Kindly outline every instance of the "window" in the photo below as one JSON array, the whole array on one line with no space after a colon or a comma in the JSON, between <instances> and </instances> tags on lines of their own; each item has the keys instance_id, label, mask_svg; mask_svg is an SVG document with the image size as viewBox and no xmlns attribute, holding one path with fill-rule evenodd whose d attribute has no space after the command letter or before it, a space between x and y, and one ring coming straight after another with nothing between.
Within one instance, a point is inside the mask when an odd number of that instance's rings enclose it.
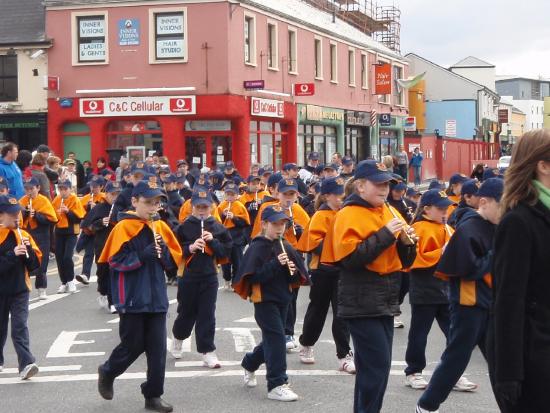
<instances>
[{"instance_id":1,"label":"window","mask_svg":"<svg viewBox=\"0 0 550 413\"><path fill-rule=\"evenodd\" d=\"M396 105L404 106L405 102L404 101L404 91L402 87L398 84L398 80L403 78L403 68L399 66L393 66L392 68L393 74L392 72L393 78L393 86L392 90L393 90L394 101Z\"/></svg>"},{"instance_id":2,"label":"window","mask_svg":"<svg viewBox=\"0 0 550 413\"><path fill-rule=\"evenodd\" d=\"M293 74L297 73L297 32L293 29L289 29L288 32L288 71Z\"/></svg>"},{"instance_id":3,"label":"window","mask_svg":"<svg viewBox=\"0 0 550 413\"><path fill-rule=\"evenodd\" d=\"M0 58L0 101L6 102L7 101L17 101L18 97L18 86L17 63L17 55L2 55Z\"/></svg>"},{"instance_id":4,"label":"window","mask_svg":"<svg viewBox=\"0 0 550 413\"><path fill-rule=\"evenodd\" d=\"M244 59L246 64L256 65L256 38L255 17L250 15L245 15L244 32Z\"/></svg>"},{"instance_id":5,"label":"window","mask_svg":"<svg viewBox=\"0 0 550 413\"><path fill-rule=\"evenodd\" d=\"M278 52L277 29L277 25L273 23L268 23L267 28L268 26L268 69L278 69Z\"/></svg>"},{"instance_id":6,"label":"window","mask_svg":"<svg viewBox=\"0 0 550 413\"><path fill-rule=\"evenodd\" d=\"M76 17L77 35L76 39L77 49L77 56L76 63L107 63L107 23L105 14L97 15L80 15Z\"/></svg>"},{"instance_id":7,"label":"window","mask_svg":"<svg viewBox=\"0 0 550 413\"><path fill-rule=\"evenodd\" d=\"M361 87L364 89L368 89L368 61L367 54L362 53L361 56Z\"/></svg>"},{"instance_id":8,"label":"window","mask_svg":"<svg viewBox=\"0 0 550 413\"><path fill-rule=\"evenodd\" d=\"M187 27L185 10L179 10L170 11L153 11L154 29L154 61L158 62L175 61L180 62L187 61L187 38L186 33Z\"/></svg>"},{"instance_id":9,"label":"window","mask_svg":"<svg viewBox=\"0 0 550 413\"><path fill-rule=\"evenodd\" d=\"M351 86L355 86L355 50L349 48L348 53L348 84Z\"/></svg>"},{"instance_id":10,"label":"window","mask_svg":"<svg viewBox=\"0 0 550 413\"><path fill-rule=\"evenodd\" d=\"M337 66L337 44L333 43L330 43L330 78L331 82L336 83L337 83L338 79Z\"/></svg>"},{"instance_id":11,"label":"window","mask_svg":"<svg viewBox=\"0 0 550 413\"><path fill-rule=\"evenodd\" d=\"M307 154L314 151L319 153L320 157L321 163L326 163L330 162L331 156L336 150L336 128L328 126L314 125L307 124L298 126L298 160L301 162L307 163Z\"/></svg>"},{"instance_id":12,"label":"window","mask_svg":"<svg viewBox=\"0 0 550 413\"><path fill-rule=\"evenodd\" d=\"M283 162L283 154L285 149L283 143L287 139L288 133L284 126L278 122L250 121L250 128L249 143L252 163L259 163L263 165L270 165L279 170L281 169Z\"/></svg>"},{"instance_id":13,"label":"window","mask_svg":"<svg viewBox=\"0 0 550 413\"><path fill-rule=\"evenodd\" d=\"M323 79L322 55L322 40L319 38L315 38L314 41L314 48L315 70L315 78L321 80Z\"/></svg>"}]
</instances>

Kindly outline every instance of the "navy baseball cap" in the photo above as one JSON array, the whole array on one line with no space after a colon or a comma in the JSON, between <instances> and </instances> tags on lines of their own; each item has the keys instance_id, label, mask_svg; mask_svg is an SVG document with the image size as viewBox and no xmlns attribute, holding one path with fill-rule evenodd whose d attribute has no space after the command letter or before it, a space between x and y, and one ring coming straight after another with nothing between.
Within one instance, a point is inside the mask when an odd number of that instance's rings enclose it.
<instances>
[{"instance_id":1,"label":"navy baseball cap","mask_svg":"<svg viewBox=\"0 0 550 413\"><path fill-rule=\"evenodd\" d=\"M164 183L176 183L178 180L177 176L173 174L170 174L164 178Z\"/></svg>"},{"instance_id":2,"label":"navy baseball cap","mask_svg":"<svg viewBox=\"0 0 550 413\"><path fill-rule=\"evenodd\" d=\"M323 164L319 164L315 169L314 173L315 175L319 175L323 172L325 165Z\"/></svg>"},{"instance_id":3,"label":"navy baseball cap","mask_svg":"<svg viewBox=\"0 0 550 413\"><path fill-rule=\"evenodd\" d=\"M282 175L278 172L277 173L273 173L268 179L267 184L268 187L272 187L277 185L281 180L282 179Z\"/></svg>"},{"instance_id":4,"label":"navy baseball cap","mask_svg":"<svg viewBox=\"0 0 550 413\"><path fill-rule=\"evenodd\" d=\"M171 172L170 167L168 166L162 166L161 168L160 166L159 173L170 174Z\"/></svg>"},{"instance_id":5,"label":"navy baseball cap","mask_svg":"<svg viewBox=\"0 0 550 413\"><path fill-rule=\"evenodd\" d=\"M411 197L415 196L420 195L420 192L418 191L413 187L409 187L406 192L406 196Z\"/></svg>"},{"instance_id":6,"label":"navy baseball cap","mask_svg":"<svg viewBox=\"0 0 550 413\"><path fill-rule=\"evenodd\" d=\"M341 195L344 194L345 180L341 177L330 177L332 178L327 178L322 181L320 187L321 185L320 191L322 195L329 194Z\"/></svg>"},{"instance_id":7,"label":"navy baseball cap","mask_svg":"<svg viewBox=\"0 0 550 413\"><path fill-rule=\"evenodd\" d=\"M0 195L0 212L3 213L15 214L21 211L21 208L16 198L10 196L4 195Z\"/></svg>"},{"instance_id":8,"label":"navy baseball cap","mask_svg":"<svg viewBox=\"0 0 550 413\"><path fill-rule=\"evenodd\" d=\"M235 169L235 165L234 165L233 161L227 161L224 166L224 170Z\"/></svg>"},{"instance_id":9,"label":"navy baseball cap","mask_svg":"<svg viewBox=\"0 0 550 413\"><path fill-rule=\"evenodd\" d=\"M497 168L485 168L483 174L483 178L482 176L483 181L487 180L492 178L501 177L501 173L499 169Z\"/></svg>"},{"instance_id":10,"label":"navy baseball cap","mask_svg":"<svg viewBox=\"0 0 550 413\"><path fill-rule=\"evenodd\" d=\"M210 206L213 202L212 197L209 191L206 188L202 188L194 192L191 198L191 202L192 206L196 206L203 205Z\"/></svg>"},{"instance_id":11,"label":"navy baseball cap","mask_svg":"<svg viewBox=\"0 0 550 413\"><path fill-rule=\"evenodd\" d=\"M441 183L437 180L432 180L429 185L428 190L436 189L440 190L444 190L445 188L444 184Z\"/></svg>"},{"instance_id":12,"label":"navy baseball cap","mask_svg":"<svg viewBox=\"0 0 550 413\"><path fill-rule=\"evenodd\" d=\"M180 173L176 173L175 175L177 184L178 183L184 183L186 180L186 176L184 174Z\"/></svg>"},{"instance_id":13,"label":"navy baseball cap","mask_svg":"<svg viewBox=\"0 0 550 413\"><path fill-rule=\"evenodd\" d=\"M239 192L239 187L233 182L228 182L224 187L224 191L225 193L229 193L238 194Z\"/></svg>"},{"instance_id":14,"label":"navy baseball cap","mask_svg":"<svg viewBox=\"0 0 550 413\"><path fill-rule=\"evenodd\" d=\"M273 167L269 165L259 169L258 174L258 175L263 176L267 175L268 174L273 174Z\"/></svg>"},{"instance_id":15,"label":"navy baseball cap","mask_svg":"<svg viewBox=\"0 0 550 413\"><path fill-rule=\"evenodd\" d=\"M105 185L104 190L105 193L110 193L121 192L122 190L122 188L119 182L114 182L110 181Z\"/></svg>"},{"instance_id":16,"label":"navy baseball cap","mask_svg":"<svg viewBox=\"0 0 550 413\"><path fill-rule=\"evenodd\" d=\"M402 191L407 190L408 187L407 186L403 181L398 181L397 183L393 184L390 185L390 189L393 190L398 191Z\"/></svg>"},{"instance_id":17,"label":"navy baseball cap","mask_svg":"<svg viewBox=\"0 0 550 413\"><path fill-rule=\"evenodd\" d=\"M475 179L468 179L468 180L464 182L461 190L461 194L462 196L467 195L477 195L477 194L479 187L479 182Z\"/></svg>"},{"instance_id":18,"label":"navy baseball cap","mask_svg":"<svg viewBox=\"0 0 550 413\"><path fill-rule=\"evenodd\" d=\"M288 192L289 191L293 191L298 192L298 185L296 179L288 178L290 179L282 179L278 182L277 191L280 193Z\"/></svg>"},{"instance_id":19,"label":"navy baseball cap","mask_svg":"<svg viewBox=\"0 0 550 413\"><path fill-rule=\"evenodd\" d=\"M58 188L71 188L72 186L72 184L70 180L61 180L63 181L59 181L57 185L58 185Z\"/></svg>"},{"instance_id":20,"label":"navy baseball cap","mask_svg":"<svg viewBox=\"0 0 550 413\"><path fill-rule=\"evenodd\" d=\"M275 222L281 220L289 220L290 218L286 215L281 207L277 205L270 205L265 208L262 212L261 219L262 221Z\"/></svg>"},{"instance_id":21,"label":"navy baseball cap","mask_svg":"<svg viewBox=\"0 0 550 413\"><path fill-rule=\"evenodd\" d=\"M455 204L450 200L445 192L437 189L432 189L425 192L422 196L420 202L420 206L434 206L440 208L448 207Z\"/></svg>"},{"instance_id":22,"label":"navy baseball cap","mask_svg":"<svg viewBox=\"0 0 550 413\"><path fill-rule=\"evenodd\" d=\"M141 197L148 199L160 197L166 198L166 197L159 187L156 181L151 180L145 181L141 180L134 187L132 193L132 197L136 198Z\"/></svg>"},{"instance_id":23,"label":"navy baseball cap","mask_svg":"<svg viewBox=\"0 0 550 413\"><path fill-rule=\"evenodd\" d=\"M500 202L503 193L504 187L504 180L500 178L496 177L494 178L490 178L484 181L477 192L477 197L492 198L498 202Z\"/></svg>"},{"instance_id":24,"label":"navy baseball cap","mask_svg":"<svg viewBox=\"0 0 550 413\"><path fill-rule=\"evenodd\" d=\"M449 181L449 185L455 185L453 184L463 183L469 179L463 174L460 174L458 173L451 176Z\"/></svg>"},{"instance_id":25,"label":"navy baseball cap","mask_svg":"<svg viewBox=\"0 0 550 413\"><path fill-rule=\"evenodd\" d=\"M295 163L285 163L282 169L283 171L294 170L298 170L299 168L297 164Z\"/></svg>"},{"instance_id":26,"label":"navy baseball cap","mask_svg":"<svg viewBox=\"0 0 550 413\"><path fill-rule=\"evenodd\" d=\"M29 187L40 186L40 184L37 178L33 177L29 178L27 178L24 182L24 187Z\"/></svg>"},{"instance_id":27,"label":"navy baseball cap","mask_svg":"<svg viewBox=\"0 0 550 413\"><path fill-rule=\"evenodd\" d=\"M342 165L347 166L352 165L354 162L353 158L349 156L346 156L342 158Z\"/></svg>"},{"instance_id":28,"label":"navy baseball cap","mask_svg":"<svg viewBox=\"0 0 550 413\"><path fill-rule=\"evenodd\" d=\"M310 152L308 155L308 160L319 160L320 158L320 156L318 152Z\"/></svg>"},{"instance_id":29,"label":"navy baseball cap","mask_svg":"<svg viewBox=\"0 0 550 413\"><path fill-rule=\"evenodd\" d=\"M354 179L366 179L370 181L375 183L379 183L388 182L394 180L393 176L387 169L385 165L374 160L364 160L359 162L355 170Z\"/></svg>"},{"instance_id":30,"label":"navy baseball cap","mask_svg":"<svg viewBox=\"0 0 550 413\"><path fill-rule=\"evenodd\" d=\"M177 159L176 165L177 167L184 166L188 166L188 162L186 160L182 159L178 160Z\"/></svg>"},{"instance_id":31,"label":"navy baseball cap","mask_svg":"<svg viewBox=\"0 0 550 413\"><path fill-rule=\"evenodd\" d=\"M89 184L91 186L104 186L106 182L106 180L101 176L95 175L90 179Z\"/></svg>"},{"instance_id":32,"label":"navy baseball cap","mask_svg":"<svg viewBox=\"0 0 550 413\"><path fill-rule=\"evenodd\" d=\"M337 171L339 170L339 166L337 164L333 163L329 163L329 164L324 165L323 170L330 169L335 170L333 171Z\"/></svg>"},{"instance_id":33,"label":"navy baseball cap","mask_svg":"<svg viewBox=\"0 0 550 413\"><path fill-rule=\"evenodd\" d=\"M111 170L106 168L101 171L101 174L104 178L107 175L113 175L114 173L115 172Z\"/></svg>"},{"instance_id":34,"label":"navy baseball cap","mask_svg":"<svg viewBox=\"0 0 550 413\"><path fill-rule=\"evenodd\" d=\"M260 181L261 180L260 176L253 175L249 175L247 179L247 183L251 183L252 181L256 180Z\"/></svg>"}]
</instances>

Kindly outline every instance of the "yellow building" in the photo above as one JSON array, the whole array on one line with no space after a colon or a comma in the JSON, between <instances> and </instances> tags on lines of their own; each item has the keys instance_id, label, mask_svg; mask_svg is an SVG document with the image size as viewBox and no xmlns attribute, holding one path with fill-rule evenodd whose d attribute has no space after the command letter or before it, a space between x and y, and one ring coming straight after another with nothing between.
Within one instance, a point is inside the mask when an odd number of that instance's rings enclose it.
<instances>
[{"instance_id":1,"label":"yellow building","mask_svg":"<svg viewBox=\"0 0 550 413\"><path fill-rule=\"evenodd\" d=\"M544 100L544 119L543 124L544 128L546 128L550 129L550 97L545 97Z\"/></svg>"},{"instance_id":2,"label":"yellow building","mask_svg":"<svg viewBox=\"0 0 550 413\"><path fill-rule=\"evenodd\" d=\"M416 117L416 129L423 132L426 128L426 117L425 88L425 80L421 80L418 84L413 87L409 88L409 100L408 98L409 106L409 116L413 116Z\"/></svg>"}]
</instances>

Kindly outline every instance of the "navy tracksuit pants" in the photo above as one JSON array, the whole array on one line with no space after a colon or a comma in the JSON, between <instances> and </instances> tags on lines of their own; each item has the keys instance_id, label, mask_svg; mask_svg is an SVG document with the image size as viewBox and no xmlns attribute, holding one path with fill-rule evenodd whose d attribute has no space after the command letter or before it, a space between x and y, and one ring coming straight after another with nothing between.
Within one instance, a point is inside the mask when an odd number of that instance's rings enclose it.
<instances>
[{"instance_id":1,"label":"navy tracksuit pants","mask_svg":"<svg viewBox=\"0 0 550 413\"><path fill-rule=\"evenodd\" d=\"M255 347L252 352L246 354L243 359L241 364L243 368L254 373L264 362L266 365L266 375L268 391L269 391L288 382L288 377L286 373L286 352L285 323L289 306L288 304L268 302L254 304L255 312L255 319L262 332L262 342Z\"/></svg>"},{"instance_id":2,"label":"navy tracksuit pants","mask_svg":"<svg viewBox=\"0 0 550 413\"><path fill-rule=\"evenodd\" d=\"M62 284L66 284L66 283L74 280L74 266L73 257L77 240L77 235L73 234L63 234L55 233L55 252L57 268Z\"/></svg>"},{"instance_id":3,"label":"navy tracksuit pants","mask_svg":"<svg viewBox=\"0 0 550 413\"><path fill-rule=\"evenodd\" d=\"M291 301L288 305L288 309L285 324L285 335L290 336L294 336L294 331L297 315L297 300L299 288L294 288L292 292L293 297Z\"/></svg>"},{"instance_id":4,"label":"navy tracksuit pants","mask_svg":"<svg viewBox=\"0 0 550 413\"><path fill-rule=\"evenodd\" d=\"M418 404L423 408L432 411L438 410L440 405L445 401L456 383L465 371L475 347L479 346L482 353L486 358L485 341L489 318L489 310L478 307L473 307L451 304L451 320L447 346L442 356L439 364L435 370L427 388L421 397Z\"/></svg>"},{"instance_id":5,"label":"navy tracksuit pants","mask_svg":"<svg viewBox=\"0 0 550 413\"><path fill-rule=\"evenodd\" d=\"M408 343L405 358L407 365L405 372L406 375L421 373L426 366L426 360L425 353L428 336L434 320L437 320L438 324L446 338L448 338L450 320L448 304L411 304L411 323L408 338Z\"/></svg>"},{"instance_id":6,"label":"navy tracksuit pants","mask_svg":"<svg viewBox=\"0 0 550 413\"><path fill-rule=\"evenodd\" d=\"M243 246L239 245L233 245L231 250L230 263L224 264L222 266L223 277L225 281L232 281L236 275L240 267L241 262L243 257Z\"/></svg>"},{"instance_id":7,"label":"navy tracksuit pants","mask_svg":"<svg viewBox=\"0 0 550 413\"><path fill-rule=\"evenodd\" d=\"M194 326L197 351L203 354L215 351L216 348L214 343L215 329L215 313L217 296L219 283L217 277L193 278L178 278L178 290L177 297L178 303L177 312L178 314L173 326L172 332L174 337L179 340L184 340L190 337Z\"/></svg>"},{"instance_id":8,"label":"navy tracksuit pants","mask_svg":"<svg viewBox=\"0 0 550 413\"><path fill-rule=\"evenodd\" d=\"M119 333L121 342L114 350L109 358L100 368L107 377L113 380L124 372L144 351L147 359L147 380L141 386L141 391L145 398L151 398L160 397L164 391L164 387L166 356L166 342L167 338L166 327L166 313L120 313Z\"/></svg>"},{"instance_id":9,"label":"navy tracksuit pants","mask_svg":"<svg viewBox=\"0 0 550 413\"><path fill-rule=\"evenodd\" d=\"M393 324L394 318L390 316L362 318L346 319L354 345L354 359L357 372L355 380L354 401L354 413L380 413L391 367L392 351L392 346L394 330Z\"/></svg>"}]
</instances>

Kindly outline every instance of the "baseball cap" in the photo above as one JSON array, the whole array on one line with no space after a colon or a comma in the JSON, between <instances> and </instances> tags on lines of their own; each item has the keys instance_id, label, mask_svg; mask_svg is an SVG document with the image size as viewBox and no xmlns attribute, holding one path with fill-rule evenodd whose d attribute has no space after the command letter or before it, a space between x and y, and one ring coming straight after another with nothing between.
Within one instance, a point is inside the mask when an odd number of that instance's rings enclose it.
<instances>
[{"instance_id":1,"label":"baseball cap","mask_svg":"<svg viewBox=\"0 0 550 413\"><path fill-rule=\"evenodd\" d=\"M107 175L113 175L114 173L115 172L111 170L106 168L101 171L101 174L104 178Z\"/></svg>"},{"instance_id":2,"label":"baseball cap","mask_svg":"<svg viewBox=\"0 0 550 413\"><path fill-rule=\"evenodd\" d=\"M70 180L62 180L58 182L58 188L71 188L72 186L72 184Z\"/></svg>"},{"instance_id":3,"label":"baseball cap","mask_svg":"<svg viewBox=\"0 0 550 413\"><path fill-rule=\"evenodd\" d=\"M191 198L191 203L193 206L204 205L210 206L213 202L210 192L205 188L201 188L203 189L195 191L194 192Z\"/></svg>"},{"instance_id":4,"label":"baseball cap","mask_svg":"<svg viewBox=\"0 0 550 413\"><path fill-rule=\"evenodd\" d=\"M227 161L224 166L224 170L234 169L235 167L234 162L232 161Z\"/></svg>"},{"instance_id":5,"label":"baseball cap","mask_svg":"<svg viewBox=\"0 0 550 413\"><path fill-rule=\"evenodd\" d=\"M504 187L504 180L498 177L493 177L495 178L490 178L484 181L481 185L477 193L477 197L492 198L498 202L500 202L503 193Z\"/></svg>"},{"instance_id":6,"label":"baseball cap","mask_svg":"<svg viewBox=\"0 0 550 413\"><path fill-rule=\"evenodd\" d=\"M342 158L342 165L347 166L352 165L354 162L353 158L350 157L350 156L346 156Z\"/></svg>"},{"instance_id":7,"label":"baseball cap","mask_svg":"<svg viewBox=\"0 0 550 413\"><path fill-rule=\"evenodd\" d=\"M247 179L247 183L249 183L255 180L261 181L259 180L261 180L260 176L253 175L249 175Z\"/></svg>"},{"instance_id":8,"label":"baseball cap","mask_svg":"<svg viewBox=\"0 0 550 413\"><path fill-rule=\"evenodd\" d=\"M179 183L185 183L186 179L186 176L182 173L177 173L175 174L176 178L176 182Z\"/></svg>"},{"instance_id":9,"label":"baseball cap","mask_svg":"<svg viewBox=\"0 0 550 413\"><path fill-rule=\"evenodd\" d=\"M121 192L122 190L122 188L119 182L114 182L110 181L105 185L104 190L105 193L110 193Z\"/></svg>"},{"instance_id":10,"label":"baseball cap","mask_svg":"<svg viewBox=\"0 0 550 413\"><path fill-rule=\"evenodd\" d=\"M12 214L17 213L21 210L21 208L16 198L10 196L4 195L0 195L0 212Z\"/></svg>"},{"instance_id":11,"label":"baseball cap","mask_svg":"<svg viewBox=\"0 0 550 413\"><path fill-rule=\"evenodd\" d=\"M281 220L289 220L289 217L286 215L281 207L277 205L270 205L265 208L262 212L261 219L262 221L275 222Z\"/></svg>"},{"instance_id":12,"label":"baseball cap","mask_svg":"<svg viewBox=\"0 0 550 413\"><path fill-rule=\"evenodd\" d=\"M37 147L36 152L39 153L51 152L51 150L47 145L43 144L42 144Z\"/></svg>"},{"instance_id":13,"label":"baseball cap","mask_svg":"<svg viewBox=\"0 0 550 413\"><path fill-rule=\"evenodd\" d=\"M324 165L323 170L330 169L335 170L333 171L337 171L339 170L339 166L337 164L333 163L329 163L329 164Z\"/></svg>"},{"instance_id":14,"label":"baseball cap","mask_svg":"<svg viewBox=\"0 0 550 413\"><path fill-rule=\"evenodd\" d=\"M420 195L420 192L418 191L413 187L409 187L406 192L406 196L411 197L415 196Z\"/></svg>"},{"instance_id":15,"label":"baseball cap","mask_svg":"<svg viewBox=\"0 0 550 413\"><path fill-rule=\"evenodd\" d=\"M29 178L27 178L24 182L24 187L29 187L40 186L40 184L37 178L33 177Z\"/></svg>"},{"instance_id":16,"label":"baseball cap","mask_svg":"<svg viewBox=\"0 0 550 413\"><path fill-rule=\"evenodd\" d=\"M288 178L290 179L281 179L278 183L277 191L281 193L292 191L298 192L298 185L296 179Z\"/></svg>"},{"instance_id":17,"label":"baseball cap","mask_svg":"<svg viewBox=\"0 0 550 413\"><path fill-rule=\"evenodd\" d=\"M281 170L285 171L292 170L297 169L295 170L299 169L298 165L295 163L287 163L283 165L283 169Z\"/></svg>"},{"instance_id":18,"label":"baseball cap","mask_svg":"<svg viewBox=\"0 0 550 413\"><path fill-rule=\"evenodd\" d=\"M308 160L319 160L320 158L320 156L318 152L310 152L308 155Z\"/></svg>"},{"instance_id":19,"label":"baseball cap","mask_svg":"<svg viewBox=\"0 0 550 413\"><path fill-rule=\"evenodd\" d=\"M277 185L281 180L282 179L282 175L278 172L277 173L273 173L268 179L267 184L268 187L272 187Z\"/></svg>"},{"instance_id":20,"label":"baseball cap","mask_svg":"<svg viewBox=\"0 0 550 413\"><path fill-rule=\"evenodd\" d=\"M345 193L344 192L345 180L341 177L330 177L332 178L327 178L322 181L320 191L322 195L329 194L341 195Z\"/></svg>"},{"instance_id":21,"label":"baseball cap","mask_svg":"<svg viewBox=\"0 0 550 413\"><path fill-rule=\"evenodd\" d=\"M461 174L457 173L457 174L452 175L449 180L449 185L455 185L453 184L463 183L469 179L463 174Z\"/></svg>"},{"instance_id":22,"label":"baseball cap","mask_svg":"<svg viewBox=\"0 0 550 413\"><path fill-rule=\"evenodd\" d=\"M76 165L76 161L72 159L67 159L64 161L64 165L66 166L70 164L75 165Z\"/></svg>"},{"instance_id":23,"label":"baseball cap","mask_svg":"<svg viewBox=\"0 0 550 413\"><path fill-rule=\"evenodd\" d=\"M448 207L455 204L450 200L445 192L437 189L432 189L425 192L422 196L420 202L420 206L433 206L441 208Z\"/></svg>"},{"instance_id":24,"label":"baseball cap","mask_svg":"<svg viewBox=\"0 0 550 413\"><path fill-rule=\"evenodd\" d=\"M171 172L170 167L168 166L162 166L161 168L160 166L159 173L161 173L170 174Z\"/></svg>"},{"instance_id":25,"label":"baseball cap","mask_svg":"<svg viewBox=\"0 0 550 413\"><path fill-rule=\"evenodd\" d=\"M184 166L188 166L188 162L186 160L182 159L178 160L177 159L176 166L179 167L183 165Z\"/></svg>"},{"instance_id":26,"label":"baseball cap","mask_svg":"<svg viewBox=\"0 0 550 413\"><path fill-rule=\"evenodd\" d=\"M178 182L178 180L177 176L173 174L170 174L164 178L164 183L174 183Z\"/></svg>"},{"instance_id":27,"label":"baseball cap","mask_svg":"<svg viewBox=\"0 0 550 413\"><path fill-rule=\"evenodd\" d=\"M387 169L385 165L374 160L364 160L359 162L355 170L354 179L366 179L370 181L375 183L379 183L388 182L394 180L391 174Z\"/></svg>"},{"instance_id":28,"label":"baseball cap","mask_svg":"<svg viewBox=\"0 0 550 413\"><path fill-rule=\"evenodd\" d=\"M89 184L91 186L104 186L106 182L106 180L101 176L95 175L90 179Z\"/></svg>"},{"instance_id":29,"label":"baseball cap","mask_svg":"<svg viewBox=\"0 0 550 413\"><path fill-rule=\"evenodd\" d=\"M445 188L444 184L441 183L437 180L432 180L429 185L428 190L436 189L440 190L444 190Z\"/></svg>"},{"instance_id":30,"label":"baseball cap","mask_svg":"<svg viewBox=\"0 0 550 413\"><path fill-rule=\"evenodd\" d=\"M482 176L483 181L487 180L491 178L501 177L501 173L499 169L497 168L485 168L483 174L483 178Z\"/></svg>"},{"instance_id":31,"label":"baseball cap","mask_svg":"<svg viewBox=\"0 0 550 413\"><path fill-rule=\"evenodd\" d=\"M155 181L151 180L145 181L141 180L134 187L132 191L132 197L138 198L139 197L148 198L146 199L161 197L165 198L166 197L160 189L158 185Z\"/></svg>"},{"instance_id":32,"label":"baseball cap","mask_svg":"<svg viewBox=\"0 0 550 413\"><path fill-rule=\"evenodd\" d=\"M225 193L229 193L238 194L239 192L239 188L234 182L230 182L225 185L224 190Z\"/></svg>"},{"instance_id":33,"label":"baseball cap","mask_svg":"<svg viewBox=\"0 0 550 413\"><path fill-rule=\"evenodd\" d=\"M408 187L407 186L403 181L400 181L392 185L390 185L390 189L392 190L399 191L407 190Z\"/></svg>"},{"instance_id":34,"label":"baseball cap","mask_svg":"<svg viewBox=\"0 0 550 413\"><path fill-rule=\"evenodd\" d=\"M273 167L269 165L259 169L258 174L258 175L263 176L267 175L268 174L273 174Z\"/></svg>"},{"instance_id":35,"label":"baseball cap","mask_svg":"<svg viewBox=\"0 0 550 413\"><path fill-rule=\"evenodd\" d=\"M478 190L480 185L479 186L479 182L475 179L468 179L468 180L464 182L461 190L461 194L462 196L467 195L477 195Z\"/></svg>"}]
</instances>

